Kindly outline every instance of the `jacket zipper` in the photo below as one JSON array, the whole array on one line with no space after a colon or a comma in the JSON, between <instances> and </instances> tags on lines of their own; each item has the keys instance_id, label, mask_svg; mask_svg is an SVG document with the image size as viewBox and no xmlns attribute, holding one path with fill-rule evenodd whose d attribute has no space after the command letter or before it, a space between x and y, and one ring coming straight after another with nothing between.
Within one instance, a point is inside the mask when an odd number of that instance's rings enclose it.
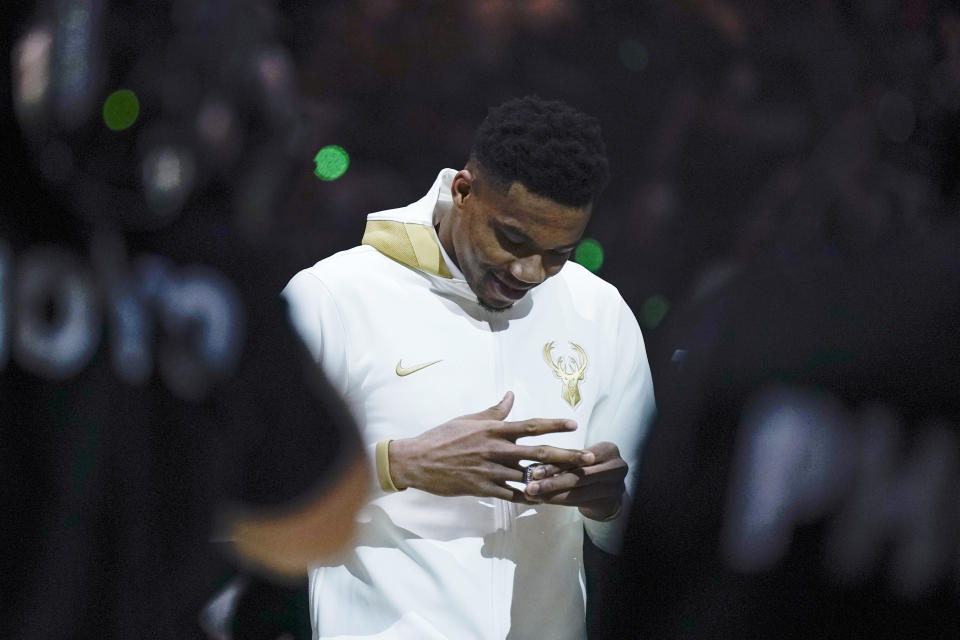
<instances>
[{"instance_id":1,"label":"jacket zipper","mask_svg":"<svg viewBox=\"0 0 960 640\"><path fill-rule=\"evenodd\" d=\"M504 612L504 594L511 593L511 585L506 584L506 566L505 553L511 529L511 515L509 502L498 500L496 510L496 530L502 530L503 534L498 537L500 547L494 555L492 568L491 595L492 601L492 638L503 638L506 633L504 626L505 615L509 617L509 608ZM497 400L501 399L506 391L505 382L502 344L499 332L494 330L493 324L496 320L494 315L490 314L489 322L492 343L494 384L497 394Z\"/></svg>"}]
</instances>

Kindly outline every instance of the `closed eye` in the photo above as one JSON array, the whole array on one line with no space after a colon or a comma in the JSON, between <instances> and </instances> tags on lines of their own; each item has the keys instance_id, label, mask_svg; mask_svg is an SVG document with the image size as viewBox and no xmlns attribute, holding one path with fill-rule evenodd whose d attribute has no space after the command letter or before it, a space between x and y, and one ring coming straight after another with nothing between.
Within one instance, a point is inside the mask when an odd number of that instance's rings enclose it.
<instances>
[{"instance_id":1,"label":"closed eye","mask_svg":"<svg viewBox=\"0 0 960 640\"><path fill-rule=\"evenodd\" d=\"M526 236L515 231L505 228L498 228L496 232L501 243L517 246L524 244L527 240Z\"/></svg>"}]
</instances>

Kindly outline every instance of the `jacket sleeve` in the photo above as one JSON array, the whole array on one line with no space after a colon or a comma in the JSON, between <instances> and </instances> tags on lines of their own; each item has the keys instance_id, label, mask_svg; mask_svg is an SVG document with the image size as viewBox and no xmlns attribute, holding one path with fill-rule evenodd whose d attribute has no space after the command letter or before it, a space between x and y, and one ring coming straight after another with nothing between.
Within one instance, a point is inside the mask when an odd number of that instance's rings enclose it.
<instances>
[{"instance_id":1,"label":"jacket sleeve","mask_svg":"<svg viewBox=\"0 0 960 640\"><path fill-rule=\"evenodd\" d=\"M613 442L619 449L621 456L628 464L629 470L625 480L626 491L623 497L621 511L614 519L604 522L583 518L585 529L595 545L610 553L618 552L623 530L626 525L636 477L640 448L655 414L655 404L651 374L642 333L636 320L628 306L620 298L615 335L613 364L607 386L608 392L595 409L589 425L588 444L605 441Z\"/></svg>"},{"instance_id":2,"label":"jacket sleeve","mask_svg":"<svg viewBox=\"0 0 960 640\"><path fill-rule=\"evenodd\" d=\"M376 442L368 442L364 434L364 420L362 399L356 398L351 385L349 366L350 358L350 338L349 329L343 320L333 293L320 277L310 270L303 270L294 276L280 294L288 303L291 322L305 344L313 359L322 370L332 386L343 397L357 422L367 455L370 467L372 482L369 495L374 499L386 493L379 480L376 456Z\"/></svg>"},{"instance_id":3,"label":"jacket sleeve","mask_svg":"<svg viewBox=\"0 0 960 640\"><path fill-rule=\"evenodd\" d=\"M280 294L288 304L291 322L308 349L313 359L336 390L345 397L349 394L348 343L349 337L333 295L323 281L309 270L304 270L294 276Z\"/></svg>"}]
</instances>

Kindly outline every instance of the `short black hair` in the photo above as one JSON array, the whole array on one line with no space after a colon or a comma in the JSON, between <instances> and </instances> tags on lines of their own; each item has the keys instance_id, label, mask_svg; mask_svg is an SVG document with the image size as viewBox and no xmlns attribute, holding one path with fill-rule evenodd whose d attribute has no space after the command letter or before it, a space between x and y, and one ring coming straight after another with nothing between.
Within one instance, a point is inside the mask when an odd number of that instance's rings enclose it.
<instances>
[{"instance_id":1,"label":"short black hair","mask_svg":"<svg viewBox=\"0 0 960 640\"><path fill-rule=\"evenodd\" d=\"M491 109L479 127L470 154L470 160L479 166L484 176L489 176L500 190L504 191L515 182L523 184L530 192L568 206L584 206L596 201L609 179L609 166L598 120L560 101L548 101L533 95L513 99Z\"/></svg>"}]
</instances>

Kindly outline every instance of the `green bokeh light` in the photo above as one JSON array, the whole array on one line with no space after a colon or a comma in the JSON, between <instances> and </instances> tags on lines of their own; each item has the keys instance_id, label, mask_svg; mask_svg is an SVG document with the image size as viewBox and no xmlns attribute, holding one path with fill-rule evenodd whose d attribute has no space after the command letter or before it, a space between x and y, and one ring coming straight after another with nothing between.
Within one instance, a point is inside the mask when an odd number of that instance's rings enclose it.
<instances>
[{"instance_id":1,"label":"green bokeh light","mask_svg":"<svg viewBox=\"0 0 960 640\"><path fill-rule=\"evenodd\" d=\"M644 70L647 66L649 61L648 51L644 45L637 40L628 39L621 42L619 46L619 54L622 64L632 71L637 72Z\"/></svg>"},{"instance_id":2,"label":"green bokeh light","mask_svg":"<svg viewBox=\"0 0 960 640\"><path fill-rule=\"evenodd\" d=\"M137 119L140 111L139 101L134 92L128 89L120 89L110 94L105 101L103 108L103 118L108 128L114 131L122 131L132 126Z\"/></svg>"},{"instance_id":3,"label":"green bokeh light","mask_svg":"<svg viewBox=\"0 0 960 640\"><path fill-rule=\"evenodd\" d=\"M591 238L584 238L577 247L574 256L575 261L592 272L599 270L603 263L604 257L604 252L602 247L599 242Z\"/></svg>"},{"instance_id":4,"label":"green bokeh light","mask_svg":"<svg viewBox=\"0 0 960 640\"><path fill-rule=\"evenodd\" d=\"M335 145L329 145L322 148L316 155L314 161L316 166L314 174L322 180L329 181L335 180L342 176L347 170L350 160L349 155L342 147Z\"/></svg>"},{"instance_id":5,"label":"green bokeh light","mask_svg":"<svg viewBox=\"0 0 960 640\"><path fill-rule=\"evenodd\" d=\"M644 301L640 310L640 321L642 325L648 328L656 328L662 321L670 307L669 301L663 296L659 294L655 294Z\"/></svg>"}]
</instances>

